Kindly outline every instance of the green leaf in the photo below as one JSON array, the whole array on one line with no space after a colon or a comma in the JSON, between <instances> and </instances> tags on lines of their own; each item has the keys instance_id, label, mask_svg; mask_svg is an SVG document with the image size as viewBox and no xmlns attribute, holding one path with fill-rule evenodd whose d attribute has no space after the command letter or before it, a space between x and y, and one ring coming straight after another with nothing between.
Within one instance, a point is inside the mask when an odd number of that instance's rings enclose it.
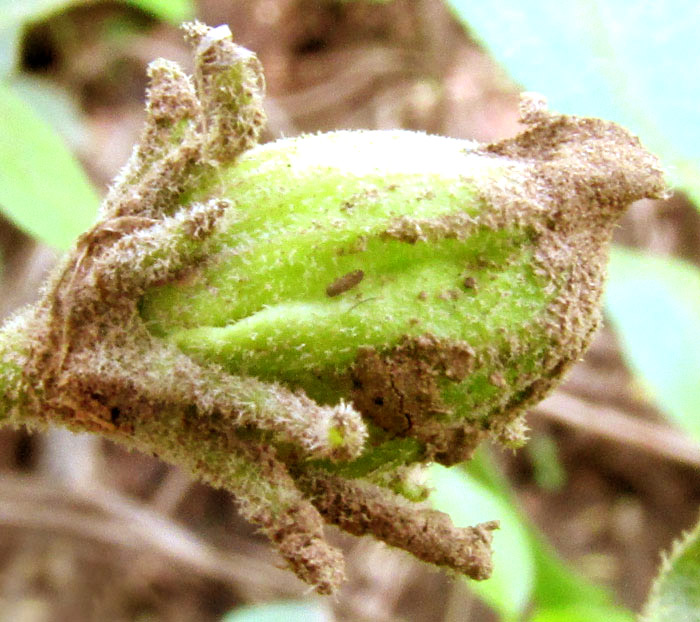
<instances>
[{"instance_id":1,"label":"green leaf","mask_svg":"<svg viewBox=\"0 0 700 622\"><path fill-rule=\"evenodd\" d=\"M700 622L700 524L681 541L676 543L669 557L662 565L661 571L653 586L644 614L641 618L644 622Z\"/></svg>"},{"instance_id":2,"label":"green leaf","mask_svg":"<svg viewBox=\"0 0 700 622\"><path fill-rule=\"evenodd\" d=\"M487 452L480 448L471 461L463 465L469 477L500 500L501 505L510 508L503 515L519 521L519 532L525 531L527 538L526 546L534 564L535 577L530 596L533 615L552 615L557 612L593 611L596 615L589 620L602 620L614 622L633 622L633 613L614 605L611 595L604 589L590 583L568 567L545 540L540 532L527 521L515 505L509 483L494 465ZM455 486L451 491L453 498L450 503L456 507L462 504L461 490ZM494 606L504 619L512 618L513 607L508 611ZM480 594L492 606L497 594L491 596ZM509 523L501 526L501 531L511 528ZM569 622L568 618L562 618L560 622ZM507 558L504 563L509 564L511 559ZM470 588L478 584L470 582ZM496 570L499 563L496 558ZM488 581L482 585L488 586Z\"/></svg>"},{"instance_id":3,"label":"green leaf","mask_svg":"<svg viewBox=\"0 0 700 622\"><path fill-rule=\"evenodd\" d=\"M660 155L668 166L674 168L681 185L698 200L700 196L700 126L697 122L697 103L700 99L700 82L695 77L695 68L700 57L700 5L694 0L668 0L664 2L640 2L632 0L578 0L570 2L555 0L495 0L489 3L478 0L448 0L449 5L515 79L527 89L547 94L553 109L564 113L596 116L615 121L637 133L648 147Z\"/></svg>"},{"instance_id":4,"label":"green leaf","mask_svg":"<svg viewBox=\"0 0 700 622\"><path fill-rule=\"evenodd\" d=\"M567 476L564 468L559 459L558 446L550 434L535 434L524 448L528 456L533 472L533 477L538 486L547 491L551 492L561 490L565 485Z\"/></svg>"},{"instance_id":5,"label":"green leaf","mask_svg":"<svg viewBox=\"0 0 700 622\"><path fill-rule=\"evenodd\" d=\"M599 613L588 620L622 621L632 622L635 616L628 610L615 606L611 594L606 590L587 581L562 561L541 535L532 528L531 532L531 545L537 568L537 579L533 596L534 615L552 615L556 612L595 611ZM561 622L569 622L568 618L564 617Z\"/></svg>"},{"instance_id":6,"label":"green leaf","mask_svg":"<svg viewBox=\"0 0 700 622\"><path fill-rule=\"evenodd\" d=\"M66 249L75 237L87 229L93 222L97 213L98 197L81 168L52 129L32 112L27 105L5 86L0 83L0 206L6 215L24 230L48 244L60 249Z\"/></svg>"},{"instance_id":7,"label":"green leaf","mask_svg":"<svg viewBox=\"0 0 700 622\"><path fill-rule=\"evenodd\" d=\"M318 603L303 601L290 601L267 604L256 605L238 608L225 616L221 622L331 622L332 618L326 607Z\"/></svg>"},{"instance_id":8,"label":"green leaf","mask_svg":"<svg viewBox=\"0 0 700 622\"><path fill-rule=\"evenodd\" d=\"M149 13L162 20L178 25L182 22L191 19L195 16L195 9L192 0L122 0L125 2L139 8L145 12Z\"/></svg>"},{"instance_id":9,"label":"green leaf","mask_svg":"<svg viewBox=\"0 0 700 622\"><path fill-rule=\"evenodd\" d=\"M506 620L517 620L529 604L535 577L535 569L527 533L514 507L479 481L458 468L448 469L434 464L430 469L430 484L434 489L429 501L436 509L448 513L456 526L467 526L497 518L502 526L494 534L494 571L491 578L481 582L469 581L468 586Z\"/></svg>"},{"instance_id":10,"label":"green leaf","mask_svg":"<svg viewBox=\"0 0 700 622\"><path fill-rule=\"evenodd\" d=\"M77 97L68 89L48 79L26 74L21 74L6 83L13 93L23 100L42 119L51 126L64 141L70 150L74 151L86 145L87 139L87 130Z\"/></svg>"},{"instance_id":11,"label":"green leaf","mask_svg":"<svg viewBox=\"0 0 700 622\"><path fill-rule=\"evenodd\" d=\"M606 297L607 312L619 335L630 365L644 380L652 399L681 427L700 440L700 272L693 266L676 259L651 256L621 248L614 248L611 259L609 288Z\"/></svg>"},{"instance_id":12,"label":"green leaf","mask_svg":"<svg viewBox=\"0 0 700 622\"><path fill-rule=\"evenodd\" d=\"M535 613L529 622L590 622L594 621L615 622L633 622L634 617L631 612L623 610L617 610L610 607L584 604L578 604L559 608L541 609Z\"/></svg>"}]
</instances>

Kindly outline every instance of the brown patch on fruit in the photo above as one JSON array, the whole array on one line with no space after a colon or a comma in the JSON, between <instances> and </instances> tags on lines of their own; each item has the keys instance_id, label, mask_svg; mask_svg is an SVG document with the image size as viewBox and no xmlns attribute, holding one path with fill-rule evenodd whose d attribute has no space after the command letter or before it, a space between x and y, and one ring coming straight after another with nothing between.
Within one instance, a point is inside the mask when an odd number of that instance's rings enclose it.
<instances>
[{"instance_id":1,"label":"brown patch on fruit","mask_svg":"<svg viewBox=\"0 0 700 622\"><path fill-rule=\"evenodd\" d=\"M461 423L455 425L445 420L453 411L441 399L439 381L462 382L475 367L477 355L467 343L458 341L442 341L431 335L424 335L416 338L405 337L395 348L381 354L372 347L361 348L351 371L353 384L352 397L355 407L378 426L396 436L411 436L425 443L428 458L444 464L451 464L467 459L484 434L469 424Z\"/></svg>"},{"instance_id":2,"label":"brown patch on fruit","mask_svg":"<svg viewBox=\"0 0 700 622\"><path fill-rule=\"evenodd\" d=\"M477 286L476 280L475 278L470 276L467 276L463 279L462 284L465 289L471 290L475 290Z\"/></svg>"}]
</instances>

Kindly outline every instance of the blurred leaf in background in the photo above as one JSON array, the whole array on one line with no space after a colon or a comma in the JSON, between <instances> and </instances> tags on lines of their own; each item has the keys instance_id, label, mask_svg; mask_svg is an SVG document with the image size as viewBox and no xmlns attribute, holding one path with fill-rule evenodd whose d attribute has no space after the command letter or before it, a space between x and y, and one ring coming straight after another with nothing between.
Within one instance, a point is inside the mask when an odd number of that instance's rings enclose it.
<instances>
[{"instance_id":1,"label":"blurred leaf in background","mask_svg":"<svg viewBox=\"0 0 700 622\"><path fill-rule=\"evenodd\" d=\"M548 95L552 109L565 113L599 117L615 121L639 135L647 147L662 157L666 164L674 168L684 189L700 200L700 126L697 122L700 84L694 75L700 59L700 4L694 0L668 0L664 2L621 0L561 2L557 0L497 0L487 3L470 0L446 0L456 14L486 46L494 58L506 67L514 79L526 88Z\"/></svg>"},{"instance_id":2,"label":"blurred leaf in background","mask_svg":"<svg viewBox=\"0 0 700 622\"><path fill-rule=\"evenodd\" d=\"M243 607L236 609L223 618L221 622L332 622L333 618L328 609L322 604L318 602L300 601L288 601Z\"/></svg>"},{"instance_id":3,"label":"blurred leaf in background","mask_svg":"<svg viewBox=\"0 0 700 622\"><path fill-rule=\"evenodd\" d=\"M646 146L659 154L683 188L700 204L700 125L697 121L700 83L694 74L700 62L700 4L693 0L672 0L665 2L645 2L617 0L562 3L557 0L495 0L486 4L475 0L446 0L454 12L524 88L547 94L552 109L569 114L597 116L615 121L637 133ZM643 256L639 253L613 252L606 308L615 325L631 367L639 373L658 407L700 440L700 329L699 269L674 260Z\"/></svg>"},{"instance_id":4,"label":"blurred leaf in background","mask_svg":"<svg viewBox=\"0 0 700 622\"><path fill-rule=\"evenodd\" d=\"M592 605L587 605L577 604L558 608L542 610L535 613L529 622L622 622L631 622L634 618L630 612L612 610L608 607L603 607Z\"/></svg>"},{"instance_id":5,"label":"blurred leaf in background","mask_svg":"<svg viewBox=\"0 0 700 622\"><path fill-rule=\"evenodd\" d=\"M472 460L461 468L446 469L438 466L431 467L429 483L434 490L429 499L433 507L449 514L456 525L463 526L498 517L502 527L494 533L494 571L491 578L482 582L469 581L467 586L497 612L503 622L513 622L527 619L533 622L575 622L579 621L633 622L635 616L631 612L614 605L610 593L589 583L567 567L544 541L536 528L529 525L517 507L508 483L500 474L482 448Z\"/></svg>"},{"instance_id":6,"label":"blurred leaf in background","mask_svg":"<svg viewBox=\"0 0 700 622\"><path fill-rule=\"evenodd\" d=\"M497 517L500 523L500 529L494 533L493 554L494 570L491 578L482 582L469 581L468 586L496 611L500 614L502 620L518 620L530 602L535 580L535 566L527 533L514 506L485 485L458 468L448 469L435 464L430 469L429 485L434 489L430 497L431 504L437 509L448 514L456 526L464 527L491 520Z\"/></svg>"},{"instance_id":7,"label":"blurred leaf in background","mask_svg":"<svg viewBox=\"0 0 700 622\"><path fill-rule=\"evenodd\" d=\"M27 104L0 82L0 206L6 215L25 231L57 249L66 249L77 236L91 226L96 216L99 199L81 167L52 128L35 114Z\"/></svg>"},{"instance_id":8,"label":"blurred leaf in background","mask_svg":"<svg viewBox=\"0 0 700 622\"><path fill-rule=\"evenodd\" d=\"M6 83L13 93L32 109L38 116L50 125L53 129L63 140L70 151L74 153L86 148L89 143L84 120L78 99L67 89L46 78L29 74L21 74Z\"/></svg>"},{"instance_id":9,"label":"blurred leaf in background","mask_svg":"<svg viewBox=\"0 0 700 622\"><path fill-rule=\"evenodd\" d=\"M0 82L0 209L21 228L34 237L58 249L64 249L92 224L96 215L99 199L82 169L55 132L55 127L74 149L81 137L74 103L66 99L65 93L48 83L14 77L11 86L7 80L17 67L21 38L26 28L74 6L100 3L59 0L0 0L0 77L5 83ZM194 6L191 0L124 0L125 4L132 5L162 20L177 24L194 16Z\"/></svg>"},{"instance_id":10,"label":"blurred leaf in background","mask_svg":"<svg viewBox=\"0 0 700 622\"><path fill-rule=\"evenodd\" d=\"M700 618L700 524L681 541L677 542L668 558L663 562L660 574L654 585L644 613L641 617L642 622L697 622Z\"/></svg>"},{"instance_id":11,"label":"blurred leaf in background","mask_svg":"<svg viewBox=\"0 0 700 622\"><path fill-rule=\"evenodd\" d=\"M533 477L538 486L544 490L551 492L560 490L566 485L566 473L559 459L557 444L551 435L540 433L532 436L524 447L533 470Z\"/></svg>"},{"instance_id":12,"label":"blurred leaf in background","mask_svg":"<svg viewBox=\"0 0 700 622\"><path fill-rule=\"evenodd\" d=\"M19 2L15 0L0 0L0 79L6 78L15 67L18 51L23 30L27 24L47 18L52 14L69 6L72 2L65 0L23 0Z\"/></svg>"},{"instance_id":13,"label":"blurred leaf in background","mask_svg":"<svg viewBox=\"0 0 700 622\"><path fill-rule=\"evenodd\" d=\"M71 0L0 0L0 78L7 77L16 66L18 51L24 28L31 24L48 18L53 15L77 5L98 4L98 0L79 1ZM176 25L195 16L193 0L121 0L126 4L132 5L152 15L156 18Z\"/></svg>"},{"instance_id":14,"label":"blurred leaf in background","mask_svg":"<svg viewBox=\"0 0 700 622\"><path fill-rule=\"evenodd\" d=\"M195 14L195 10L193 0L123 0L125 3L133 5L163 21L169 22L178 26L181 22L194 18Z\"/></svg>"},{"instance_id":15,"label":"blurred leaf in background","mask_svg":"<svg viewBox=\"0 0 700 622\"><path fill-rule=\"evenodd\" d=\"M700 441L700 272L691 265L676 259L647 256L629 249L617 248L613 252L607 296L607 310L628 354L632 366L643 379L654 400L661 405L674 421Z\"/></svg>"}]
</instances>

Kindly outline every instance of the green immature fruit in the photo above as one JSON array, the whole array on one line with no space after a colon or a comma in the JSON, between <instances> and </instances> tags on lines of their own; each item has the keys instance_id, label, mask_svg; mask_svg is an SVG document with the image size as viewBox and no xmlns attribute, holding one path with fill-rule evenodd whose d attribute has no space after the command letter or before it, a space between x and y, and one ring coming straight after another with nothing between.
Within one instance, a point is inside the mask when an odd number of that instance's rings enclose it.
<instances>
[{"instance_id":1,"label":"green immature fruit","mask_svg":"<svg viewBox=\"0 0 700 622\"><path fill-rule=\"evenodd\" d=\"M611 123L552 114L534 97L523 98L522 121L529 127L515 138L488 145L405 132L339 132L255 146L262 124L262 73L256 57L233 43L229 29L194 23L184 28L195 50L195 76L189 77L175 64L161 59L151 64L146 126L137 147L103 203L97 224L79 238L50 278L39 301L0 329L0 424L57 425L101 434L129 447L153 453L236 495L242 514L259 527L298 576L324 594L336 591L343 577L343 556L324 539L324 523L332 523L355 535L371 534L428 562L480 579L489 577L492 522L456 529L446 515L416 503L426 493L415 473L429 461L451 464L468 458L480 440L490 435L512 444L522 440L521 412L546 393L583 351L599 321L599 303L611 230L626 204L664 192L659 164L625 131Z\"/></svg>"},{"instance_id":2,"label":"green immature fruit","mask_svg":"<svg viewBox=\"0 0 700 622\"><path fill-rule=\"evenodd\" d=\"M449 464L464 459L484 431L493 431L510 443L523 440L517 414L543 397L570 364L579 358L600 321L599 305L610 233L628 202L663 191L663 181L656 162L625 131L603 121L559 116L530 110L530 129L513 139L490 146L410 132L340 132L283 140L248 150L236 164L210 178L194 198L225 196L232 204L210 242L207 263L179 280L147 292L140 309L151 332L168 340L199 361L220 364L231 373L279 381L325 404L349 399L365 418L386 433L382 438L414 438L421 445L415 456Z\"/></svg>"}]
</instances>

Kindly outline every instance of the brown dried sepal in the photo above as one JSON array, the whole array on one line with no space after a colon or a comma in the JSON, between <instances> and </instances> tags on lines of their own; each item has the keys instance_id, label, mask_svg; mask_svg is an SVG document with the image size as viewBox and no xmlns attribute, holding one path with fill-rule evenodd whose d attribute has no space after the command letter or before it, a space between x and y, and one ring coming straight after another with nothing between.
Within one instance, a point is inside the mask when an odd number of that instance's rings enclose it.
<instances>
[{"instance_id":1,"label":"brown dried sepal","mask_svg":"<svg viewBox=\"0 0 700 622\"><path fill-rule=\"evenodd\" d=\"M300 488L312 496L313 503L325 520L338 526L349 533L359 536L371 534L390 545L402 548L421 560L438 566L455 570L477 580L489 579L492 569L491 549L492 531L498 528L498 521L491 521L467 528L456 528L446 514L406 500L391 492L359 480L350 480L323 473L309 473L298 479Z\"/></svg>"}]
</instances>

